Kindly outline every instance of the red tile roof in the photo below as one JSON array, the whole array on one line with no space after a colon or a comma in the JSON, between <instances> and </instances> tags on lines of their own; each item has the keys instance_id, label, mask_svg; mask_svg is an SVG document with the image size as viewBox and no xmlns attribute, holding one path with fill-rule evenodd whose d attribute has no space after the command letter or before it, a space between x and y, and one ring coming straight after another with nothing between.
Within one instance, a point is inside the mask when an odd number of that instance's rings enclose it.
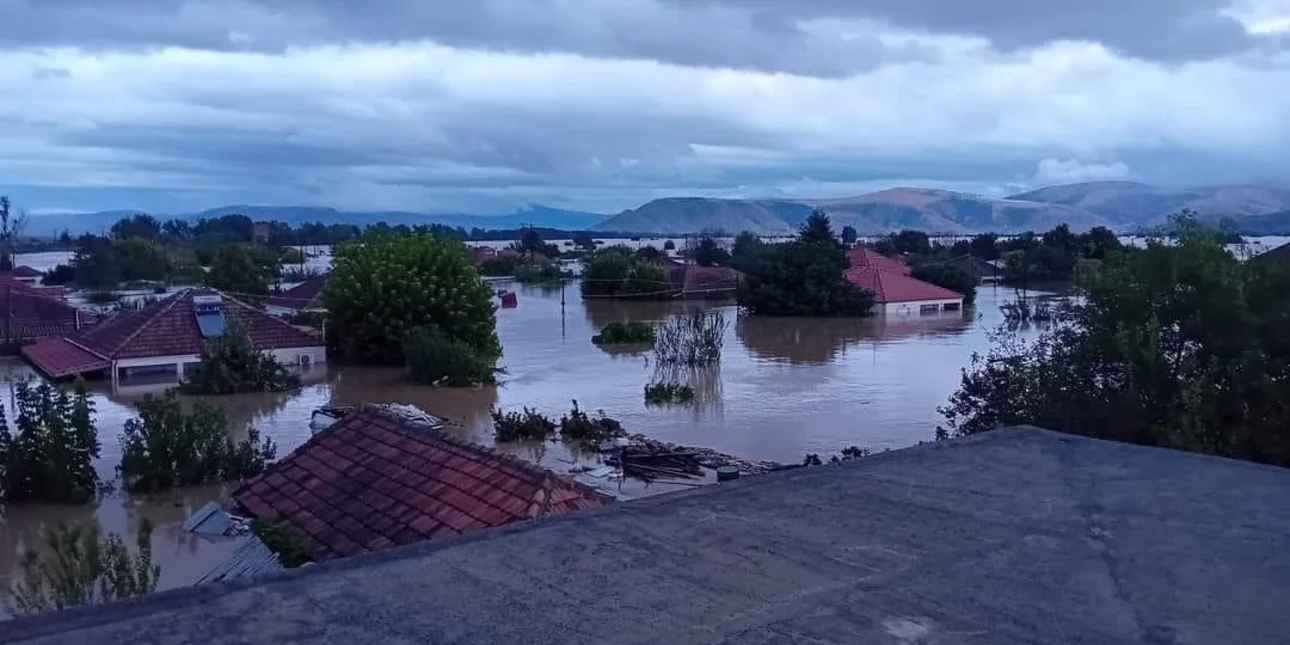
<instances>
[{"instance_id":1,"label":"red tile roof","mask_svg":"<svg viewBox=\"0 0 1290 645\"><path fill-rule=\"evenodd\" d=\"M217 295L215 291L189 288L134 312L119 314L69 338L75 343L110 359L189 355L200 353L203 340L193 309L193 295ZM314 336L266 313L227 296L223 296L222 309L227 319L239 321L247 331L255 348L262 350L320 346L324 343Z\"/></svg>"},{"instance_id":2,"label":"red tile roof","mask_svg":"<svg viewBox=\"0 0 1290 645\"><path fill-rule=\"evenodd\" d=\"M963 295L945 288L898 273L863 266L850 268L845 275L853 284L874 293L876 303L901 302L932 300L963 299Z\"/></svg>"},{"instance_id":3,"label":"red tile roof","mask_svg":"<svg viewBox=\"0 0 1290 645\"><path fill-rule=\"evenodd\" d=\"M28 340L73 333L77 331L82 315L77 309L61 299L44 295L39 290L15 283L0 285L0 335L16 339Z\"/></svg>"},{"instance_id":4,"label":"red tile roof","mask_svg":"<svg viewBox=\"0 0 1290 645\"><path fill-rule=\"evenodd\" d=\"M885 256L873 250L865 248L858 248L847 251L851 268L863 267L877 269L889 272L907 275L911 272L911 268L902 260Z\"/></svg>"},{"instance_id":5,"label":"red tile roof","mask_svg":"<svg viewBox=\"0 0 1290 645\"><path fill-rule=\"evenodd\" d=\"M326 275L310 277L296 286L281 293L271 296L265 301L265 305L295 310L303 310L321 307L320 296L326 281Z\"/></svg>"},{"instance_id":6,"label":"red tile roof","mask_svg":"<svg viewBox=\"0 0 1290 645\"><path fill-rule=\"evenodd\" d=\"M364 407L317 435L238 489L233 498L256 517L286 520L313 542L315 560L326 560L530 519L605 506L611 499L597 491L530 464L411 425L374 407Z\"/></svg>"},{"instance_id":7,"label":"red tile roof","mask_svg":"<svg viewBox=\"0 0 1290 645\"><path fill-rule=\"evenodd\" d=\"M83 348L77 346L63 338L47 338L34 344L23 346L20 351L24 357L43 373L54 379L108 369L110 361Z\"/></svg>"}]
</instances>

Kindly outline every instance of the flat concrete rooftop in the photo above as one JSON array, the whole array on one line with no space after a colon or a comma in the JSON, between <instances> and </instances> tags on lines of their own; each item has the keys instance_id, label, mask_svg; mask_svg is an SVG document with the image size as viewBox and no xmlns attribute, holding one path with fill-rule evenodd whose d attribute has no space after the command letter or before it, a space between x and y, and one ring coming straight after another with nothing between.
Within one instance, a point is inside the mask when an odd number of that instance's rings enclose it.
<instances>
[{"instance_id":1,"label":"flat concrete rooftop","mask_svg":"<svg viewBox=\"0 0 1290 645\"><path fill-rule=\"evenodd\" d=\"M801 469L617 505L608 509L539 521L297 570L277 577L178 590L128 602L0 623L0 641L28 643L243 643L273 645L292 643L647 643L901 643L1285 643L1290 637L1290 470L1018 428L962 440L915 447L837 466Z\"/></svg>"}]
</instances>

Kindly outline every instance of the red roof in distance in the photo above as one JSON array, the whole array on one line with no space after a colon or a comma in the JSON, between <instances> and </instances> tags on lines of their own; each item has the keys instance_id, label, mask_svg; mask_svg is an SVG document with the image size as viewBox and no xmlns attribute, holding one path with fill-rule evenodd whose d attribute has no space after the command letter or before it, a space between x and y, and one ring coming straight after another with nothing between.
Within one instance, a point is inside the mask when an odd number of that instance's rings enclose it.
<instances>
[{"instance_id":1,"label":"red roof in distance","mask_svg":"<svg viewBox=\"0 0 1290 645\"><path fill-rule=\"evenodd\" d=\"M876 303L934 300L962 299L963 295L948 289L899 273L885 271L870 267L855 267L848 270L845 275L853 284L874 293Z\"/></svg>"},{"instance_id":2,"label":"red roof in distance","mask_svg":"<svg viewBox=\"0 0 1290 645\"><path fill-rule=\"evenodd\" d=\"M878 269L884 271L908 275L912 270L903 260L886 256L866 247L847 250L851 268L861 267Z\"/></svg>"},{"instance_id":3,"label":"red roof in distance","mask_svg":"<svg viewBox=\"0 0 1290 645\"><path fill-rule=\"evenodd\" d=\"M256 517L285 520L313 542L313 558L321 561L437 538L448 537L509 523L608 505L611 499L593 489L523 461L447 437L391 415L373 406L365 406L317 435L238 489L233 498Z\"/></svg>"}]
</instances>

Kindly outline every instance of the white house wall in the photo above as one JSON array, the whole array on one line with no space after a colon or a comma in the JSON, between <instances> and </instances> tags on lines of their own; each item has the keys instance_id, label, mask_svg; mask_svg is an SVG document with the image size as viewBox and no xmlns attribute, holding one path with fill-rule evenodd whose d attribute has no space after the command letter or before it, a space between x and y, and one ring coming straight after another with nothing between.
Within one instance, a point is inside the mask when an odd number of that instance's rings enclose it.
<instances>
[{"instance_id":1,"label":"white house wall","mask_svg":"<svg viewBox=\"0 0 1290 645\"><path fill-rule=\"evenodd\" d=\"M308 356L310 364L320 364L326 362L326 350L324 346L316 346L314 347L291 348L272 350L271 353L278 362L284 365L299 365L301 361L301 356Z\"/></svg>"},{"instance_id":2,"label":"white house wall","mask_svg":"<svg viewBox=\"0 0 1290 645\"><path fill-rule=\"evenodd\" d=\"M896 317L917 317L921 315L921 308L925 305L936 305L938 313L945 311L945 305L956 306L962 309L962 298L958 299L927 300L919 301L895 302L884 303L875 308L881 307L881 313L887 316Z\"/></svg>"},{"instance_id":3,"label":"white house wall","mask_svg":"<svg viewBox=\"0 0 1290 645\"><path fill-rule=\"evenodd\" d=\"M141 367L158 367L175 365L178 374L183 374L183 364L200 362L200 357L197 353L187 355L179 355L118 359L114 364L116 370ZM301 356L308 356L310 364L326 363L326 349L322 345L309 347L276 349L268 351L277 362L288 366L299 365L301 361Z\"/></svg>"}]
</instances>

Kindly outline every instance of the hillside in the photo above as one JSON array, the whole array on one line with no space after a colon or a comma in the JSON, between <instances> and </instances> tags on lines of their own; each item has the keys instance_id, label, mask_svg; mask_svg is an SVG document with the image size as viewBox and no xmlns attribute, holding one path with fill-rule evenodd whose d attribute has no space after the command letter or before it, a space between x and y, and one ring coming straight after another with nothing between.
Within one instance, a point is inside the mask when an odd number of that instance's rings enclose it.
<instances>
[{"instance_id":1,"label":"hillside","mask_svg":"<svg viewBox=\"0 0 1290 645\"><path fill-rule=\"evenodd\" d=\"M1184 209L1194 210L1202 221L1217 221L1223 218L1241 219L1249 216L1262 215L1290 209L1290 189L1261 186L1225 186L1194 188L1166 188L1131 182L1093 182L1049 187L1013 196L1009 199L1065 205L1097 214L1110 220L1116 228L1125 229L1154 226L1166 223L1170 215Z\"/></svg>"},{"instance_id":2,"label":"hillside","mask_svg":"<svg viewBox=\"0 0 1290 645\"><path fill-rule=\"evenodd\" d=\"M725 232L731 234L746 230L765 235L791 234L797 227L790 222L802 222L811 210L811 205L801 202L774 200L735 200L700 198L665 198L651 201L637 209L625 211L594 226L593 230L610 231L626 231L650 234L681 234L705 232Z\"/></svg>"},{"instance_id":3,"label":"hillside","mask_svg":"<svg viewBox=\"0 0 1290 645\"><path fill-rule=\"evenodd\" d=\"M1238 221L1238 229L1242 234L1255 236L1262 235L1290 235L1290 210L1273 213L1249 216Z\"/></svg>"}]
</instances>

